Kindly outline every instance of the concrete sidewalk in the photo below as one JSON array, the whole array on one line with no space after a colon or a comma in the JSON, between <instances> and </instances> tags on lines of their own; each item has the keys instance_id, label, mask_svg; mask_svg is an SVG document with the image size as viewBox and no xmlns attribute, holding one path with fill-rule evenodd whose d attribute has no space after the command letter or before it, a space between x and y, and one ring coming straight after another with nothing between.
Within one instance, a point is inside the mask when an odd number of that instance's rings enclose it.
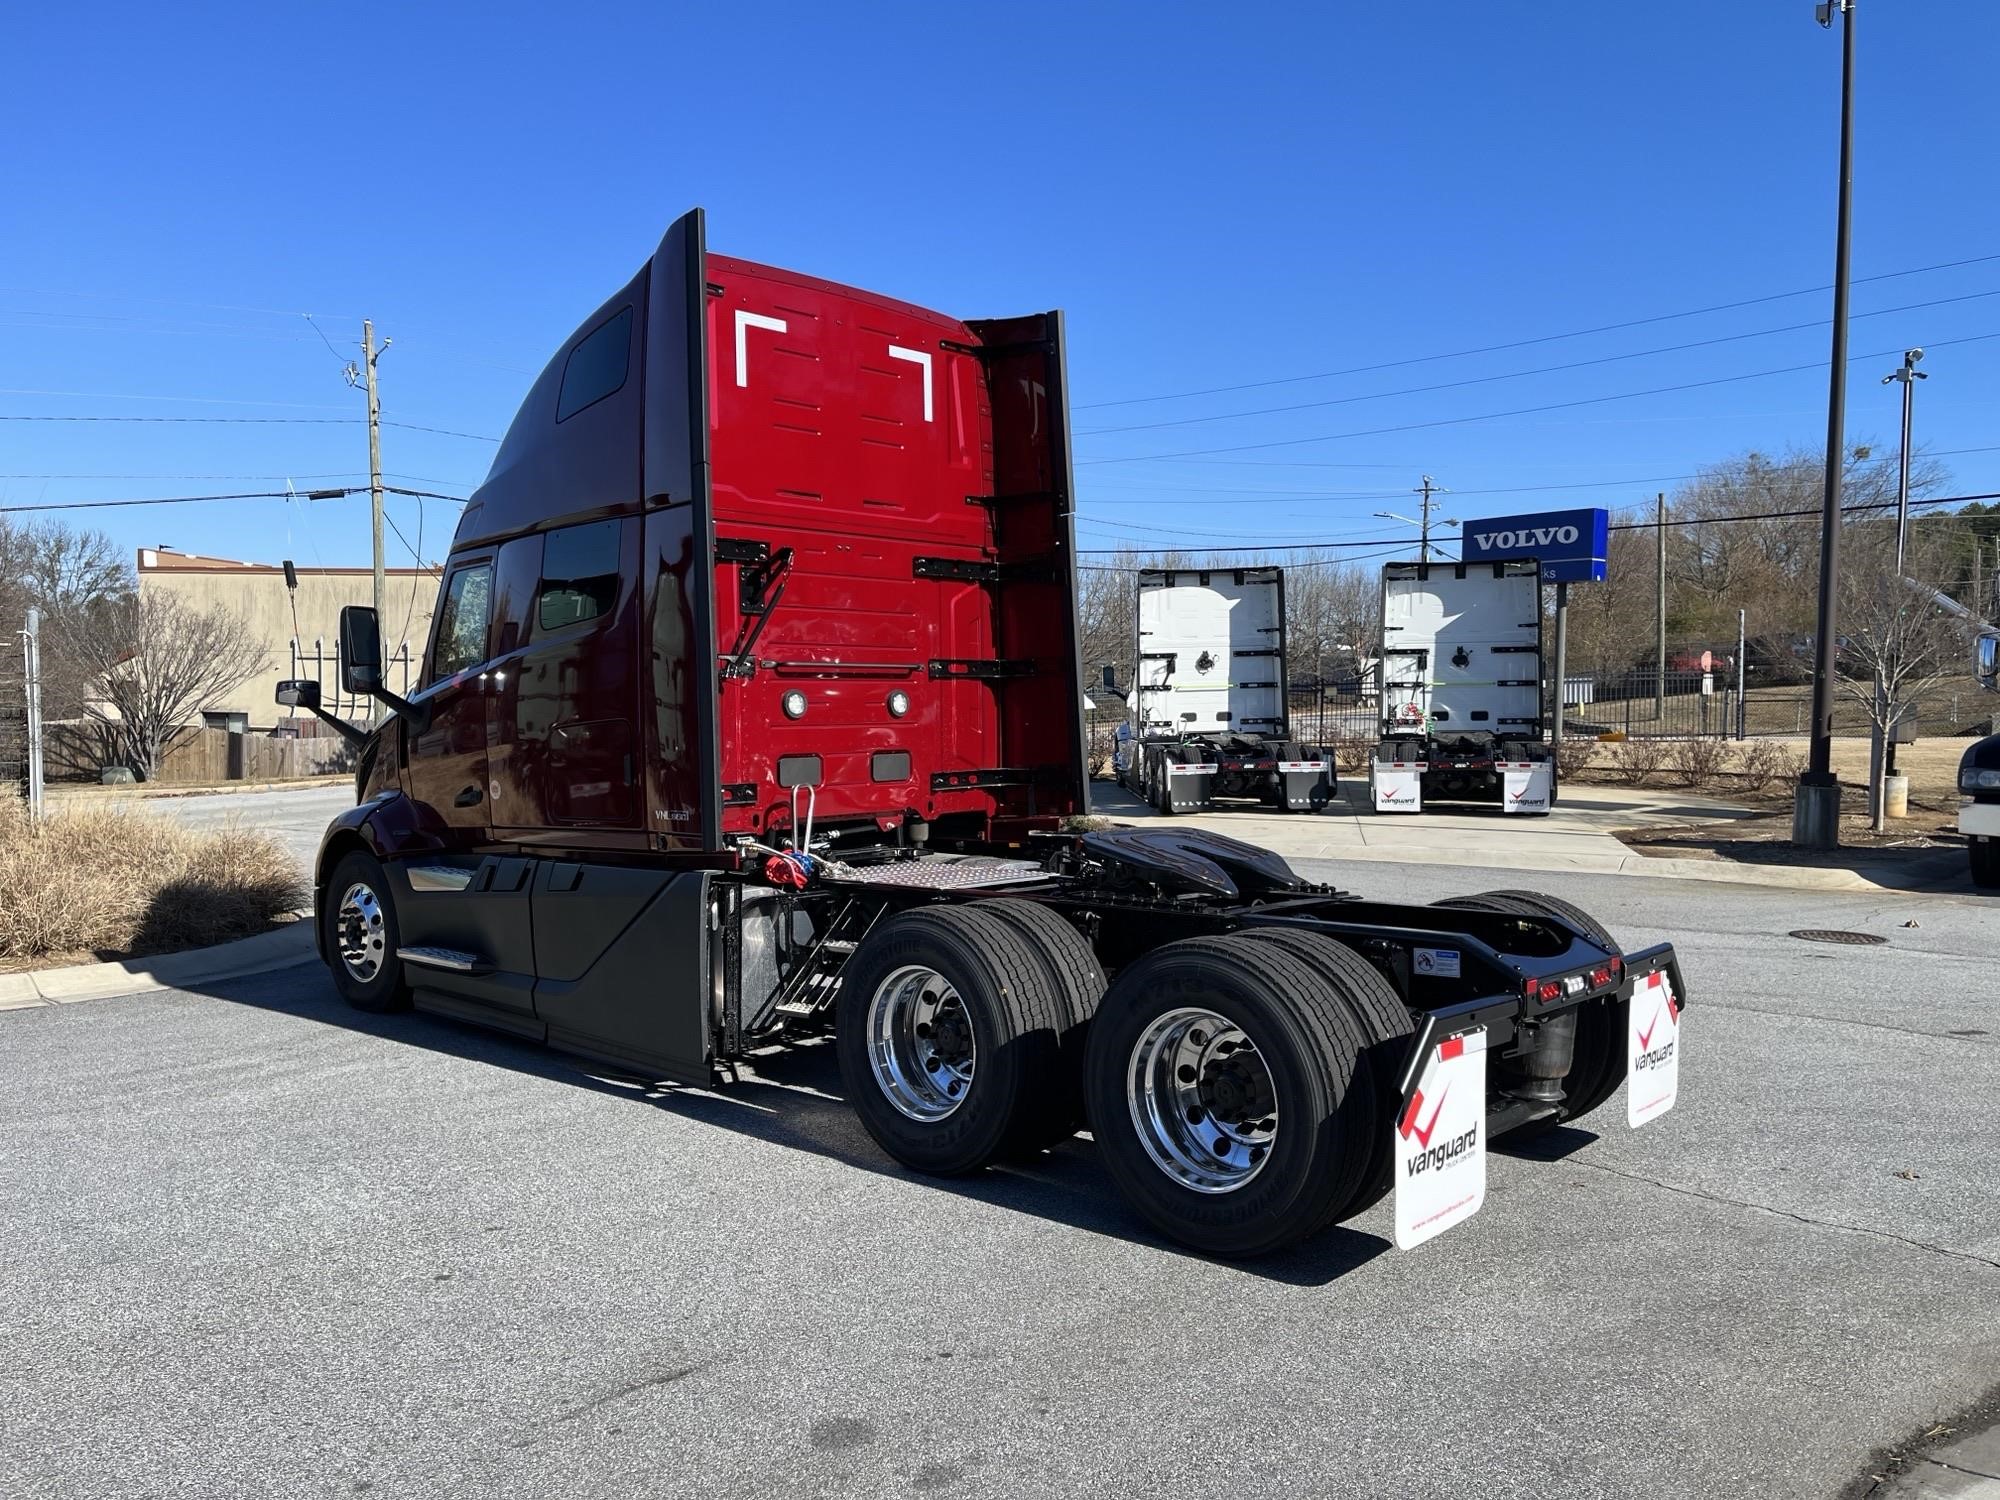
<instances>
[{"instance_id":1,"label":"concrete sidewalk","mask_svg":"<svg viewBox=\"0 0 2000 1500\"><path fill-rule=\"evenodd\" d=\"M1821 866L1769 864L1643 855L1621 841L1615 831L1729 821L1758 816L1759 810L1687 793L1589 785L1564 785L1557 808L1546 817L1519 816L1473 806L1408 815L1374 813L1364 781L1342 779L1338 800L1318 814L1281 814L1247 802L1174 819L1189 826L1209 828L1292 857L1398 862L1472 864L1503 870L1615 873L1806 889L1864 891L1902 888L1901 881L1934 889L1963 861L1953 851L1939 861L1914 862L1900 870L1860 870L1840 863ZM1090 786L1093 813L1125 821L1159 817L1153 809L1114 782L1096 779Z\"/></svg>"}]
</instances>

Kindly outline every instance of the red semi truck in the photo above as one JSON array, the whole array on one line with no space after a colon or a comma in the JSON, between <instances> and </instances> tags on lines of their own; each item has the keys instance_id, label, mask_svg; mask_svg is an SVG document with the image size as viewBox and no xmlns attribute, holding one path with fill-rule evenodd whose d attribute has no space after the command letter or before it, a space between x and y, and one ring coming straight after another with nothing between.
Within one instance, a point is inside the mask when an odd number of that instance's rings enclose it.
<instances>
[{"instance_id":1,"label":"red semi truck","mask_svg":"<svg viewBox=\"0 0 2000 1500\"><path fill-rule=\"evenodd\" d=\"M361 1009L418 1008L499 1028L653 1078L709 1087L750 1052L832 1034L848 1100L885 1152L917 1171L960 1174L1057 1144L1087 1125L1122 1195L1162 1233L1212 1254L1256 1254L1293 1242L1396 1192L1398 1242L1411 1245L1478 1209L1489 1134L1581 1117L1628 1088L1633 1123L1672 1104L1681 983L1670 945L1629 954L1574 907L1518 891L1418 906L1373 901L1304 879L1271 852L1189 828L1074 829L1087 804L1062 316L964 320L794 273L707 253L700 211L680 219L632 281L590 316L533 385L456 530L417 692L389 693L372 611L342 615L343 684L392 710L359 744L358 805L332 822L316 861L317 943L341 994ZM317 682L292 681L279 700L321 712Z\"/></svg>"}]
</instances>

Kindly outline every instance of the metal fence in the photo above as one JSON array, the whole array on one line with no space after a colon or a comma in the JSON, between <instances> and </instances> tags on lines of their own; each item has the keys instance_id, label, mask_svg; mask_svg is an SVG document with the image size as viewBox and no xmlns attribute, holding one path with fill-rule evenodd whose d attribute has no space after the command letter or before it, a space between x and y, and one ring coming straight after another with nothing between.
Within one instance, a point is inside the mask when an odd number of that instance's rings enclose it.
<instances>
[{"instance_id":1,"label":"metal fence","mask_svg":"<svg viewBox=\"0 0 2000 1500\"><path fill-rule=\"evenodd\" d=\"M1571 674L1565 681L1564 722L1567 733L1592 736L1616 731L1630 738L1735 738L1747 736L1805 736L1811 728L1811 684L1758 685L1751 679L1739 701L1735 681L1722 673L1668 672L1663 679L1650 670L1628 673ZM1292 690L1287 701L1291 732L1300 741L1328 744L1357 740L1373 741L1379 736L1378 705L1371 689L1309 687ZM1917 698L1912 709L1919 738L1944 738L1988 733L1995 705L1991 696L1946 683ZM1835 694L1834 731L1839 736L1866 736L1870 731L1869 708L1844 690ZM1553 705L1545 701L1545 714L1552 715Z\"/></svg>"}]
</instances>

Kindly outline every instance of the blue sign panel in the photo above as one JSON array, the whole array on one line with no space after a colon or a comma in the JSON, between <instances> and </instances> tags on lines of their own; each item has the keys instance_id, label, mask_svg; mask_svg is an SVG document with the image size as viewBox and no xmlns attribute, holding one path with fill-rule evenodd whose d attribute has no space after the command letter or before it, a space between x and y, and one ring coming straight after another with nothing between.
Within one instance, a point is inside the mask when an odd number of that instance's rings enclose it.
<instances>
[{"instance_id":1,"label":"blue sign panel","mask_svg":"<svg viewBox=\"0 0 2000 1500\"><path fill-rule=\"evenodd\" d=\"M1466 522L1461 529L1463 560L1468 563L1513 558L1537 558L1544 582L1604 582L1607 569L1608 512L1601 508L1493 518Z\"/></svg>"}]
</instances>

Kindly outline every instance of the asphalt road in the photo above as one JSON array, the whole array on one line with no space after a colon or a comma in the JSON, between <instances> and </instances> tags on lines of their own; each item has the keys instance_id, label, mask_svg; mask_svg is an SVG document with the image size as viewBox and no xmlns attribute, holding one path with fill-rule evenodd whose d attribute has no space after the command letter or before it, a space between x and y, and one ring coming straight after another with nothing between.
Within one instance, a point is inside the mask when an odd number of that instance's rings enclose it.
<instances>
[{"instance_id":1,"label":"asphalt road","mask_svg":"<svg viewBox=\"0 0 2000 1500\"><path fill-rule=\"evenodd\" d=\"M879 1154L844 1110L826 1049L779 1055L725 1096L651 1089L452 1022L345 1012L316 967L170 993L0 1015L0 1494L38 1497L892 1495L1829 1496L1862 1468L1867 1452L1967 1402L2000 1376L2000 1004L1991 905L1963 898L1805 894L1628 877L1576 876L1531 882L1589 905L1631 944L1675 938L1692 988L1679 1109L1635 1133L1614 1100L1602 1133L1567 1131L1541 1159L1496 1155L1483 1214L1411 1254L1389 1249L1387 1205L1283 1258L1250 1266L1205 1262L1156 1241L1124 1215L1082 1140L1030 1165L954 1185L907 1176ZM1479 870L1405 865L1322 865L1315 872L1380 894L1425 899L1509 883ZM1822 947L1783 936L1802 926L1860 929L1889 938L1879 949Z\"/></svg>"},{"instance_id":2,"label":"asphalt road","mask_svg":"<svg viewBox=\"0 0 2000 1500\"><path fill-rule=\"evenodd\" d=\"M352 780L337 784L260 792L239 792L145 799L140 810L198 828L218 828L234 824L271 833L298 857L302 868L309 872L327 825L334 816L356 804Z\"/></svg>"}]
</instances>

